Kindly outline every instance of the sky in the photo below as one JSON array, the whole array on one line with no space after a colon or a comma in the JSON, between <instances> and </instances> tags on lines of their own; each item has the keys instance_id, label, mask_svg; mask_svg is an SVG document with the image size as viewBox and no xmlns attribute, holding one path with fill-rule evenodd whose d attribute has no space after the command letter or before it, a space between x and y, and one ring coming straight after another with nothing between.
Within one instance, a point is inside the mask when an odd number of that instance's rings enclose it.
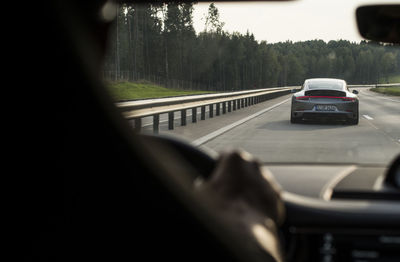
<instances>
[{"instance_id":1,"label":"sky","mask_svg":"<svg viewBox=\"0 0 400 262\"><path fill-rule=\"evenodd\" d=\"M343 39L353 42L360 42L362 39L357 30L355 18L355 11L358 6L368 4L396 3L400 4L400 0L296 0L297 1L279 2L274 2L226 3L220 2L215 4L219 11L220 15L220 21L225 23L223 30L231 33L236 31L244 34L248 31L253 34L258 41L264 40L270 43L283 42L289 40L293 42L320 39L326 41ZM200 32L204 30L205 16L210 3L200 3L195 6L193 14L194 25L196 32Z\"/></svg>"}]
</instances>

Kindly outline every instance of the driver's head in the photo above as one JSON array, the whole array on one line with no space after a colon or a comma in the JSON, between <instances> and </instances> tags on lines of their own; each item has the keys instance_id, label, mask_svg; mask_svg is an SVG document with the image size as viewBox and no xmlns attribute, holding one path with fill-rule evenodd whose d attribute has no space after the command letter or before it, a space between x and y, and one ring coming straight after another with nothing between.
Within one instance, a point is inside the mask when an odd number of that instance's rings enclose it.
<instances>
[{"instance_id":1,"label":"driver's head","mask_svg":"<svg viewBox=\"0 0 400 262\"><path fill-rule=\"evenodd\" d=\"M70 40L73 45L86 49L86 50L90 49L96 54L96 62L100 62L106 51L108 30L117 13L117 4L111 0L87 0L83 1L79 0L74 0L66 1L58 0L55 7L56 18L62 27L60 30L64 33L66 38Z\"/></svg>"}]
</instances>

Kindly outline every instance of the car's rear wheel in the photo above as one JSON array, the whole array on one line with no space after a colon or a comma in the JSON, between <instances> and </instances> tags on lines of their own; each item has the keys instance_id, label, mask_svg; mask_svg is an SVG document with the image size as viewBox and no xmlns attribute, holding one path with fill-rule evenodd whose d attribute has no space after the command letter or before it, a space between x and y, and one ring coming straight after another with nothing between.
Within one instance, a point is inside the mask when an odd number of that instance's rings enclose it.
<instances>
[{"instance_id":1,"label":"car's rear wheel","mask_svg":"<svg viewBox=\"0 0 400 262\"><path fill-rule=\"evenodd\" d=\"M291 113L290 122L293 123L299 123L300 122L300 118L292 116L294 115L292 114Z\"/></svg>"},{"instance_id":2,"label":"car's rear wheel","mask_svg":"<svg viewBox=\"0 0 400 262\"><path fill-rule=\"evenodd\" d=\"M358 113L356 118L352 118L348 120L348 123L352 125L358 125L359 121L359 116Z\"/></svg>"}]
</instances>

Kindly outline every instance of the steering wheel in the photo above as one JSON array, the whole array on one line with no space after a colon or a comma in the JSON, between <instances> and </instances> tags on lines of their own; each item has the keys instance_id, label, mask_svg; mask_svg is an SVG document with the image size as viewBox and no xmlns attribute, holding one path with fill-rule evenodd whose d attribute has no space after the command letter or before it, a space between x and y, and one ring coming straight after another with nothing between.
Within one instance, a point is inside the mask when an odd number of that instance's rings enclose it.
<instances>
[{"instance_id":1,"label":"steering wheel","mask_svg":"<svg viewBox=\"0 0 400 262\"><path fill-rule=\"evenodd\" d=\"M395 201L380 201L356 200L351 201L335 200L329 201L302 196L284 191L282 195L286 210L286 219L283 227L288 228L329 229L335 228L348 229L388 229L400 232L400 203ZM213 171L217 164L217 157L181 141L172 138L159 136L140 135L144 143L156 144L174 152L195 171L195 175L184 178L193 185L197 179L207 179Z\"/></svg>"}]
</instances>

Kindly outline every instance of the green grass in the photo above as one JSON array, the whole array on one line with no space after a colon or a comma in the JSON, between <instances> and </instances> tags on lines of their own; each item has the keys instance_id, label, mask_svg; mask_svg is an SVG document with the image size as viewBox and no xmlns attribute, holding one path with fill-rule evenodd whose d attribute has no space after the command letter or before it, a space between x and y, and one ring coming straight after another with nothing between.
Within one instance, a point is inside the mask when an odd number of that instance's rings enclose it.
<instances>
[{"instance_id":1,"label":"green grass","mask_svg":"<svg viewBox=\"0 0 400 262\"><path fill-rule=\"evenodd\" d=\"M107 85L110 92L113 97L115 101L130 100L152 98L158 98L176 96L190 95L210 93L214 93L215 92L205 91L179 90L166 88L149 82L116 82L112 83L108 83Z\"/></svg>"},{"instance_id":2,"label":"green grass","mask_svg":"<svg viewBox=\"0 0 400 262\"><path fill-rule=\"evenodd\" d=\"M388 87L384 88L375 88L369 89L372 91L379 93L391 95L400 96L400 87Z\"/></svg>"},{"instance_id":3,"label":"green grass","mask_svg":"<svg viewBox=\"0 0 400 262\"><path fill-rule=\"evenodd\" d=\"M392 75L386 78L386 77L380 79L379 82L379 83L383 84L392 83L400 83L400 74L396 74L398 75Z\"/></svg>"}]
</instances>

